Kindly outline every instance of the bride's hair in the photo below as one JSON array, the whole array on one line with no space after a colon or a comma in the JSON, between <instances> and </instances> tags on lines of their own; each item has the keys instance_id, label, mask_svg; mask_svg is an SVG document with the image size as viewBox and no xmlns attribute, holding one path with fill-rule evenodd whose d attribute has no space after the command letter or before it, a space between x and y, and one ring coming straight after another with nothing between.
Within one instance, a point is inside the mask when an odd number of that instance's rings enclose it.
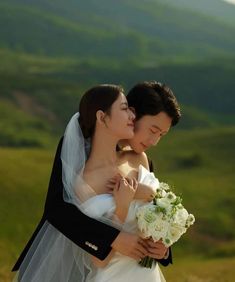
<instances>
[{"instance_id":1,"label":"bride's hair","mask_svg":"<svg viewBox=\"0 0 235 282\"><path fill-rule=\"evenodd\" d=\"M92 138L94 133L96 122L96 111L101 110L110 116L111 108L112 104L116 101L120 94L124 92L123 88L119 86L110 84L104 84L100 85L94 87L90 89L82 96L79 107L79 111L80 115L78 120L83 134L84 138Z\"/></svg>"}]
</instances>

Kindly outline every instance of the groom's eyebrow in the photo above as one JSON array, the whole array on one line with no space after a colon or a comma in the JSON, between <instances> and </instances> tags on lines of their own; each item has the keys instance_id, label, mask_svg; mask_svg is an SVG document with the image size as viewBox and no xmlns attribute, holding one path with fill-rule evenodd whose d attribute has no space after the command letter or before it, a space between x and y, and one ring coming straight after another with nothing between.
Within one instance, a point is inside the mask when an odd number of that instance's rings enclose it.
<instances>
[{"instance_id":1,"label":"groom's eyebrow","mask_svg":"<svg viewBox=\"0 0 235 282\"><path fill-rule=\"evenodd\" d=\"M154 126L154 128L159 130L159 131L163 132L163 131L160 127L156 125L152 125L153 128Z\"/></svg>"},{"instance_id":2,"label":"groom's eyebrow","mask_svg":"<svg viewBox=\"0 0 235 282\"><path fill-rule=\"evenodd\" d=\"M165 130L165 131L158 126L157 125L153 125L151 126L157 129L163 134L165 134L163 135L167 134L168 131Z\"/></svg>"}]
</instances>

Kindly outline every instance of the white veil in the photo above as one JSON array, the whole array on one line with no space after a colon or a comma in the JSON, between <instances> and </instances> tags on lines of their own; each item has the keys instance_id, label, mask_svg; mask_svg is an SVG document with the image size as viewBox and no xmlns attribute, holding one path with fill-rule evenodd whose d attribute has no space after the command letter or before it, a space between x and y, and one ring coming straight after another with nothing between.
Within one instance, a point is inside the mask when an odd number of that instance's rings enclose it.
<instances>
[{"instance_id":1,"label":"white veil","mask_svg":"<svg viewBox=\"0 0 235 282\"><path fill-rule=\"evenodd\" d=\"M36 237L21 265L19 270L18 277L15 278L16 281L27 282L61 282L71 282L75 281L84 282L91 272L92 265L89 255L55 228L47 221L46 221ZM90 141L85 141L78 122L79 113L76 113L71 119L66 128L63 141L61 153L62 169L62 177L64 189L63 192L64 201L71 203L83 212L86 213L86 209L83 204L76 195L75 190L75 185L77 181L82 175L85 164L86 158L90 150ZM105 216L102 216L97 219L106 223L120 229L121 226Z\"/></svg>"},{"instance_id":2,"label":"white veil","mask_svg":"<svg viewBox=\"0 0 235 282\"><path fill-rule=\"evenodd\" d=\"M64 188L63 193L63 197L65 201L71 203L75 205L79 208L81 207L81 203L75 193L74 187L78 177L82 174L85 164L86 159L85 144L85 140L78 122L79 112L73 115L65 130L64 137L61 151L62 171L62 179Z\"/></svg>"}]
</instances>

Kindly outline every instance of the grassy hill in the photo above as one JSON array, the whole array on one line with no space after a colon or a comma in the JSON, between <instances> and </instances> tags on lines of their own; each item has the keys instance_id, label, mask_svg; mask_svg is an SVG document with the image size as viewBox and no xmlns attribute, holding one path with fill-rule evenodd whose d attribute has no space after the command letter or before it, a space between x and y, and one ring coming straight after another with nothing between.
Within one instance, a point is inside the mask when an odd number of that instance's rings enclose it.
<instances>
[{"instance_id":1,"label":"grassy hill","mask_svg":"<svg viewBox=\"0 0 235 282\"><path fill-rule=\"evenodd\" d=\"M189 10L189 11L203 14L208 17L215 19L216 18L217 20L228 24L235 25L235 6L228 3L222 0L196 0L198 1L190 0L180 0L176 1L172 0L160 0L160 2L164 2L164 3L174 7L177 7L184 10Z\"/></svg>"},{"instance_id":2,"label":"grassy hill","mask_svg":"<svg viewBox=\"0 0 235 282\"><path fill-rule=\"evenodd\" d=\"M127 69L126 64L121 62L114 64L107 61L103 65L99 59L87 61L31 55L23 53L0 49L1 64L0 69L0 130L0 146L31 146L44 147L49 145L54 136L58 137L63 133L64 127L70 117L78 108L80 97L91 85L102 83L108 83L122 84L127 90L138 81L149 80L156 80L163 81L171 86L181 105L183 116L178 128L186 129L203 128L233 124L235 123L235 113L234 109L235 97L232 90L235 86L234 78L235 68L234 60L225 59L217 62L191 63L184 63L176 62L169 64L165 63L156 65L145 66L130 62Z\"/></svg>"},{"instance_id":3,"label":"grassy hill","mask_svg":"<svg viewBox=\"0 0 235 282\"><path fill-rule=\"evenodd\" d=\"M125 1L103 0L98 3L94 1L42 1L21 1L21 2L9 0L1 2L0 9L0 25L1 39L0 46L31 53L55 56L71 56L92 58L99 56L103 58L118 59L137 58L158 61L165 57L173 57L178 56L202 58L228 53L232 54L235 46L235 39L229 35L234 34L235 26L227 25L204 15L190 11L182 11L181 9L163 4L158 1Z\"/></svg>"},{"instance_id":4,"label":"grassy hill","mask_svg":"<svg viewBox=\"0 0 235 282\"><path fill-rule=\"evenodd\" d=\"M7 101L0 101L0 146L21 147L44 147L49 146L55 140L53 136L55 133L52 129L52 125L50 126L41 118L36 117L32 114L28 114L24 111L19 109L11 103ZM28 104L28 100L24 102Z\"/></svg>"},{"instance_id":5,"label":"grassy hill","mask_svg":"<svg viewBox=\"0 0 235 282\"><path fill-rule=\"evenodd\" d=\"M235 118L233 90L234 86L235 60L234 56L235 40L231 35L235 30L235 26L227 22L222 22L212 13L209 17L199 9L195 9L191 0L184 10L180 5L176 7L169 1L163 3L159 1L113 1L103 0L98 2L93 0L86 1L62 0L51 1L45 0L34 1L28 0L17 1L13 0L2 0L0 6L0 30L1 34L0 45L0 105L8 110L1 113L2 124L8 123L6 128L1 124L2 134L1 145L38 144L38 146L45 146L50 135L60 135L67 121L73 112L77 110L79 98L86 88L99 83L108 83L122 84L127 90L138 81L149 80L163 81L171 86L185 112L185 118L179 127L184 128L211 126L217 124L234 124ZM19 115L38 120L24 123L24 129L17 139L17 127ZM32 125L40 123L33 132ZM211 7L207 0L204 7ZM222 11L226 11L224 2ZM10 111L12 118L7 118ZM177 4L183 4L183 0Z\"/></svg>"}]
</instances>

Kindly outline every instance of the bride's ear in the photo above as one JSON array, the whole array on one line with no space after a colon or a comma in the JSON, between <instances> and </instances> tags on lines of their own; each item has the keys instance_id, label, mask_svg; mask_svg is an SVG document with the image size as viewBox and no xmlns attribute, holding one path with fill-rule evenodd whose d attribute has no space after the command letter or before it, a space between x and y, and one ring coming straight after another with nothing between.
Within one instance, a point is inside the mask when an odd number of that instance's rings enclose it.
<instances>
[{"instance_id":1,"label":"bride's ear","mask_svg":"<svg viewBox=\"0 0 235 282\"><path fill-rule=\"evenodd\" d=\"M98 123L101 124L105 124L105 114L102 110L98 110L96 113L96 118Z\"/></svg>"}]
</instances>

